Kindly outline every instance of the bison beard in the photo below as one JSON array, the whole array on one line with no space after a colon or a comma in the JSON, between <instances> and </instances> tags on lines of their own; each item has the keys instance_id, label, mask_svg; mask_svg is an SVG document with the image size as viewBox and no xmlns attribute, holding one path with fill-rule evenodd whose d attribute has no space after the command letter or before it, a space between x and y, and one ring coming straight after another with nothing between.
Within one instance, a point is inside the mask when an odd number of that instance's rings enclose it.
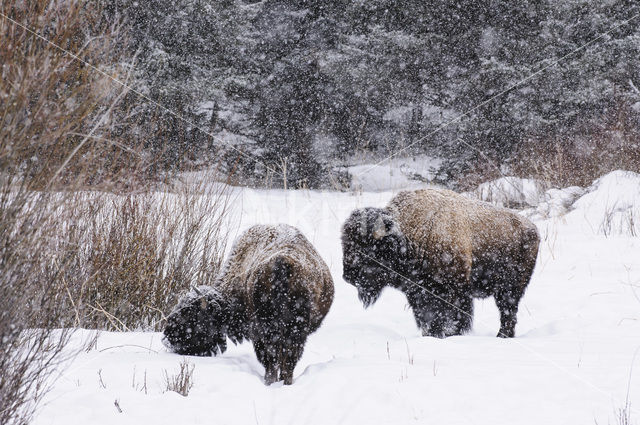
<instances>
[{"instance_id":1,"label":"bison beard","mask_svg":"<svg viewBox=\"0 0 640 425\"><path fill-rule=\"evenodd\" d=\"M431 189L397 194L385 209L367 208L354 211L344 224L342 232L344 279L357 288L360 299L366 308L377 300L384 287L391 286L404 292L413 311L416 322L425 336L443 337L462 334L472 328L473 298L493 296L500 312L501 326L498 337L514 337L518 305L528 284L535 265L539 241L537 230L531 222L509 211L465 198L452 191Z\"/></svg>"},{"instance_id":2,"label":"bison beard","mask_svg":"<svg viewBox=\"0 0 640 425\"><path fill-rule=\"evenodd\" d=\"M257 358L265 368L265 381L267 385L281 379L287 385L293 383L293 371L303 352L307 336L318 328L329 309L333 298L333 283L328 268L308 240L295 228L285 225L273 226L255 226L246 231L236 242L213 288L200 288L185 296L169 316L164 333L167 346L179 354L210 355L225 352L227 336L235 344L245 339L252 340Z\"/></svg>"}]
</instances>

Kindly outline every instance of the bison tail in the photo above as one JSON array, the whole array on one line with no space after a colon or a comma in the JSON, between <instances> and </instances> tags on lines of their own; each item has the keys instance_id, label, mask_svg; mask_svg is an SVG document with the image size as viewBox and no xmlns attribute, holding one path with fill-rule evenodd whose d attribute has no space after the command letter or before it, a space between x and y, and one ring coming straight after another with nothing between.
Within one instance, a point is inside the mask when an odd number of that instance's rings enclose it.
<instances>
[{"instance_id":1,"label":"bison tail","mask_svg":"<svg viewBox=\"0 0 640 425\"><path fill-rule=\"evenodd\" d=\"M273 260L271 285L272 287L272 296L277 298L288 297L290 290L289 286L293 271L293 268L289 261L284 257L278 256Z\"/></svg>"},{"instance_id":2,"label":"bison tail","mask_svg":"<svg viewBox=\"0 0 640 425\"><path fill-rule=\"evenodd\" d=\"M302 277L295 274L294 267L289 258L277 256L272 263L271 296L272 306L280 325L289 331L297 327L296 324L308 323L309 307L309 294L303 282L297 282Z\"/></svg>"},{"instance_id":3,"label":"bison tail","mask_svg":"<svg viewBox=\"0 0 640 425\"><path fill-rule=\"evenodd\" d=\"M523 247L524 251L529 253L529 255L533 255L533 260L537 256L540 240L539 232L535 226L526 229L523 236Z\"/></svg>"},{"instance_id":4,"label":"bison tail","mask_svg":"<svg viewBox=\"0 0 640 425\"><path fill-rule=\"evenodd\" d=\"M523 290L528 285L536 263L539 249L540 237L536 227L532 225L532 227L525 229L522 240L522 257L520 260L521 276L521 280L520 284Z\"/></svg>"},{"instance_id":5,"label":"bison tail","mask_svg":"<svg viewBox=\"0 0 640 425\"><path fill-rule=\"evenodd\" d=\"M270 268L267 272L270 278L263 280L262 285L256 285L254 296L254 304L256 312L256 318L262 333L270 334L272 338L293 341L297 340L300 336L307 333L311 309L309 292L305 288L304 283L297 281L302 277L295 274L294 266L289 258L277 255L270 263Z\"/></svg>"}]
</instances>

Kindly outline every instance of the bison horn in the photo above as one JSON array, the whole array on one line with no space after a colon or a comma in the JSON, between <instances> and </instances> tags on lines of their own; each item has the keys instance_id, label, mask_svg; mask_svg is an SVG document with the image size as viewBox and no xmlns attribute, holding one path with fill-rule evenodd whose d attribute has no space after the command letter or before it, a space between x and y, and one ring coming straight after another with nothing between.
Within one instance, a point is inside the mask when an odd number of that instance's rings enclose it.
<instances>
[{"instance_id":1,"label":"bison horn","mask_svg":"<svg viewBox=\"0 0 640 425\"><path fill-rule=\"evenodd\" d=\"M208 306L208 302L206 298L204 298L204 297L200 299L200 307L202 310L206 310Z\"/></svg>"},{"instance_id":2,"label":"bison horn","mask_svg":"<svg viewBox=\"0 0 640 425\"><path fill-rule=\"evenodd\" d=\"M382 238L387 235L387 232L385 224L382 218L378 216L378 218L374 224L373 231L373 239L378 240Z\"/></svg>"}]
</instances>

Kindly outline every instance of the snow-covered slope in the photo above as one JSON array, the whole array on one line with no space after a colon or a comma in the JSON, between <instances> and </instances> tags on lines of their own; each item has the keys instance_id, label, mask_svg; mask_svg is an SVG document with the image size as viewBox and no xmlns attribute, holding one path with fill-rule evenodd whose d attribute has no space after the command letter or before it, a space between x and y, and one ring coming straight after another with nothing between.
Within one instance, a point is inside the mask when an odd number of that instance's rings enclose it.
<instances>
[{"instance_id":1,"label":"snow-covered slope","mask_svg":"<svg viewBox=\"0 0 640 425\"><path fill-rule=\"evenodd\" d=\"M598 226L609 212L638 214L640 206L640 175L618 171L597 181L575 202L571 202L569 214L536 221L542 234L541 250L533 279L520 308L516 339L505 340L494 337L499 327L498 314L492 299L476 302L474 329L469 335L439 339L421 337L402 294L388 289L374 307L364 311L353 288L341 279L340 225L355 207L385 205L394 192L360 194L238 189L234 205L238 220L233 235L254 223L288 223L300 228L316 246L330 268L336 285L335 302L322 327L310 337L304 354L295 371L293 386L263 385L263 371L249 343L230 347L223 356L206 358L186 357L194 367L194 386L187 397L165 391L164 373L175 374L183 357L167 352L158 333L102 333L94 349L80 354L61 377L39 411L35 424L279 424L535 424L617 423L615 416L628 395L632 409L640 409L640 358L631 370L634 355L640 346L640 238L628 231L602 232ZM635 423L640 423L640 413L631 411Z\"/></svg>"},{"instance_id":2,"label":"snow-covered slope","mask_svg":"<svg viewBox=\"0 0 640 425\"><path fill-rule=\"evenodd\" d=\"M519 208L533 206L537 206L541 200L541 196L544 192L542 183L533 179L524 179L511 176L507 176L488 182L479 185L476 190L466 195L474 197L501 207L514 208Z\"/></svg>"},{"instance_id":3,"label":"snow-covered slope","mask_svg":"<svg viewBox=\"0 0 640 425\"><path fill-rule=\"evenodd\" d=\"M351 177L350 189L356 191L374 192L413 189L429 186L427 182L433 181L442 163L441 159L431 157L423 155L419 155L411 158L392 158L381 163L366 163L347 167L346 170Z\"/></svg>"}]
</instances>

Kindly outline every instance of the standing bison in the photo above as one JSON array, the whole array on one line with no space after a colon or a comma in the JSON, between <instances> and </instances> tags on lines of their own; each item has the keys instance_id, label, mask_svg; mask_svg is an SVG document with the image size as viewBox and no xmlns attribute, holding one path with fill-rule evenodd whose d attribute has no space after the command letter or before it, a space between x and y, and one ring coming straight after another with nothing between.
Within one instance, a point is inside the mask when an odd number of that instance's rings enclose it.
<instances>
[{"instance_id":1,"label":"standing bison","mask_svg":"<svg viewBox=\"0 0 640 425\"><path fill-rule=\"evenodd\" d=\"M507 210L494 207L486 203L469 199L449 190L426 189L401 192L390 201L386 208L365 208L354 211L343 226L342 235L344 279L356 287L360 299L366 307L374 303L379 297L383 288L388 285L404 292L424 336L442 337L461 334L471 329L473 310L473 298L493 296L500 312L501 325L498 337L514 337L518 305L530 280L537 258L539 236L535 225L528 220Z\"/></svg>"},{"instance_id":2,"label":"standing bison","mask_svg":"<svg viewBox=\"0 0 640 425\"><path fill-rule=\"evenodd\" d=\"M329 269L309 241L296 228L286 225L269 226L259 225L252 227L239 237L213 287L199 287L182 299L168 318L164 334L167 345L177 353L195 355L211 355L226 351L226 336L235 344L245 339L252 341L257 358L265 368L265 381L267 385L281 379L288 385L292 383L294 367L302 355L307 336L318 328L332 304L334 289Z\"/></svg>"}]
</instances>

